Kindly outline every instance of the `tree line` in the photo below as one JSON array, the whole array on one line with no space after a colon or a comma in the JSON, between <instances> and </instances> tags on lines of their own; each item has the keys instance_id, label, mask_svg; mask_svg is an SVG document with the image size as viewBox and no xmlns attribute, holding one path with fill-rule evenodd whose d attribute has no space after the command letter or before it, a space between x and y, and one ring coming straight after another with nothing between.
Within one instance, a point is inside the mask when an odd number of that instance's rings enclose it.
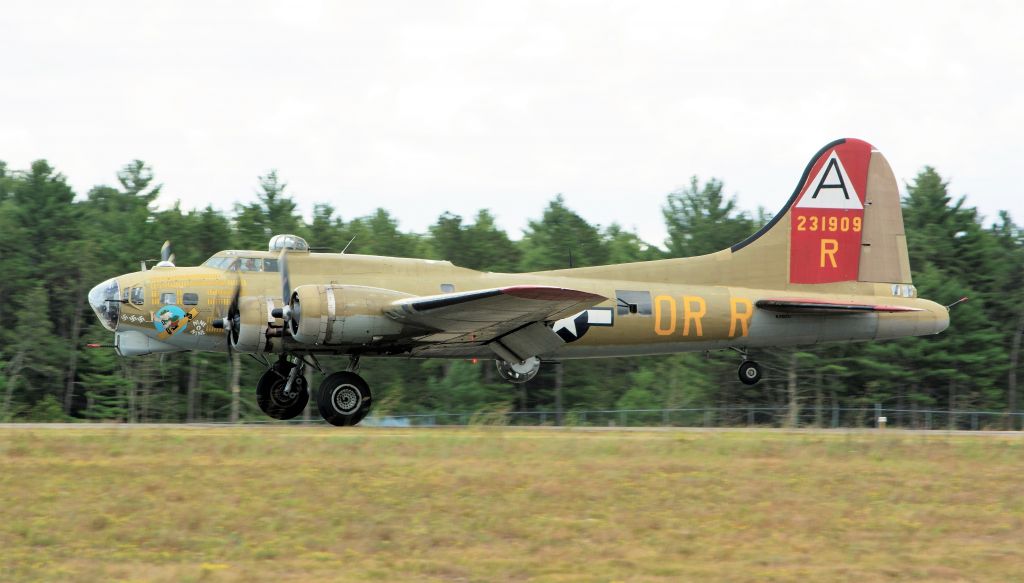
<instances>
[{"instance_id":1,"label":"tree line","mask_svg":"<svg viewBox=\"0 0 1024 583\"><path fill-rule=\"evenodd\" d=\"M424 233L407 232L383 207L366 217L343 218L332 204L315 204L311 220L304 220L284 182L274 171L259 177L256 199L224 213L211 206L199 209L156 208L161 189L151 168L137 159L120 168L114 185L98 185L78 198L64 176L43 159L24 170L13 170L0 161L0 338L0 420L63 420L178 421L262 418L252 389L263 368L245 358L231 362L219 354L181 353L121 359L110 349L86 350L87 344L110 344L112 335L101 327L86 303L86 292L101 280L139 269L139 261L156 257L165 238L173 241L178 265L196 265L222 249L264 249L272 234L293 233L305 237L316 250L367 254L444 259L469 268L506 273L690 256L717 251L748 236L771 217L761 208L753 213L739 208L720 180L691 179L686 187L668 194L662 209L668 237L661 245L650 244L620 225L593 225L573 210L560 195L553 198L516 240L496 226L494 215L486 209L469 218L444 212ZM499 410L556 412L556 418L572 410L698 407L788 406L792 416L812 408L817 421L828 407L879 404L907 410L950 409L1019 410L1017 379L1024 322L1024 236L1006 211L989 223L962 196L954 198L937 170L926 166L907 187L903 208L912 269L919 295L947 305L965 294L971 301L955 307L950 328L940 336L873 343L837 344L757 351L756 357L766 368L766 379L752 387L740 384L735 375L738 357L728 351L651 357L571 361L546 365L535 379L519 387L499 380L490 362L364 359L361 372L373 382L377 412L398 413ZM327 368L342 368L342 362L326 362Z\"/></svg>"}]
</instances>

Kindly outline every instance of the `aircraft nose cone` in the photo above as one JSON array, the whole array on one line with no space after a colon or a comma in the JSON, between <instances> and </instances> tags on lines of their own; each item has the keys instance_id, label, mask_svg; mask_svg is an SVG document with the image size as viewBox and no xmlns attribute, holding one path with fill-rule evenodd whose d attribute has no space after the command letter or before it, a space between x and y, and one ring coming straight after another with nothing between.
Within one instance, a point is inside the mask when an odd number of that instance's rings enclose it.
<instances>
[{"instance_id":1,"label":"aircraft nose cone","mask_svg":"<svg viewBox=\"0 0 1024 583\"><path fill-rule=\"evenodd\" d=\"M116 279L109 279L91 289L88 295L88 300L91 307L103 326L110 331L116 331L120 309L120 287Z\"/></svg>"}]
</instances>

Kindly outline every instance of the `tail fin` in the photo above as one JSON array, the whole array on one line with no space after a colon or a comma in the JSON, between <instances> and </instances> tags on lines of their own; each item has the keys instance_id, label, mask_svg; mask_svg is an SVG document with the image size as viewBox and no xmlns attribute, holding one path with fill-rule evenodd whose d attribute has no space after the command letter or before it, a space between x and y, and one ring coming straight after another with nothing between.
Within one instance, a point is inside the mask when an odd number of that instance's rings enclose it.
<instances>
[{"instance_id":1,"label":"tail fin","mask_svg":"<svg viewBox=\"0 0 1024 583\"><path fill-rule=\"evenodd\" d=\"M776 289L805 289L809 286L826 291L874 294L881 284L890 284L895 295L900 284L912 284L897 183L887 160L868 143L857 139L839 139L825 146L810 161L788 202L772 220L756 233L727 249L705 256L619 265L563 270L551 273L576 277L596 277L672 283L682 283Z\"/></svg>"},{"instance_id":2,"label":"tail fin","mask_svg":"<svg viewBox=\"0 0 1024 583\"><path fill-rule=\"evenodd\" d=\"M841 139L828 144L817 153L805 169L796 189L784 208L769 224L747 239L731 247L732 254L743 255L780 251L770 240L788 234L788 285L852 282L910 284L911 278L897 183L887 160L868 143L857 139Z\"/></svg>"}]
</instances>

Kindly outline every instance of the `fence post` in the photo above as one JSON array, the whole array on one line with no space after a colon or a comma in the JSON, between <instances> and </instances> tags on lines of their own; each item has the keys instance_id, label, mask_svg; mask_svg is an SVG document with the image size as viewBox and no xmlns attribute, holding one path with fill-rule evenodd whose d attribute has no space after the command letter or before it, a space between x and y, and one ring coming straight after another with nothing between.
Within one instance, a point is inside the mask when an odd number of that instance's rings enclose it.
<instances>
[{"instance_id":1,"label":"fence post","mask_svg":"<svg viewBox=\"0 0 1024 583\"><path fill-rule=\"evenodd\" d=\"M627 415L627 411L623 410L621 411L620 412L620 426L624 427L627 426L627 421L628 417Z\"/></svg>"},{"instance_id":2,"label":"fence post","mask_svg":"<svg viewBox=\"0 0 1024 583\"><path fill-rule=\"evenodd\" d=\"M978 415L975 411L973 414L972 412L972 430L978 430Z\"/></svg>"},{"instance_id":3,"label":"fence post","mask_svg":"<svg viewBox=\"0 0 1024 583\"><path fill-rule=\"evenodd\" d=\"M663 422L663 426L668 426L670 425L669 414L669 410L667 409L663 409L662 412Z\"/></svg>"},{"instance_id":4,"label":"fence post","mask_svg":"<svg viewBox=\"0 0 1024 583\"><path fill-rule=\"evenodd\" d=\"M881 404L876 402L875 407L875 427L877 428L878 424L878 420L882 417L882 411Z\"/></svg>"},{"instance_id":5,"label":"fence post","mask_svg":"<svg viewBox=\"0 0 1024 583\"><path fill-rule=\"evenodd\" d=\"M930 430L932 425L932 410L931 412L930 410L926 412L926 430Z\"/></svg>"},{"instance_id":6,"label":"fence post","mask_svg":"<svg viewBox=\"0 0 1024 583\"><path fill-rule=\"evenodd\" d=\"M754 424L754 408L752 407L748 407L747 422L747 426L751 428Z\"/></svg>"},{"instance_id":7,"label":"fence post","mask_svg":"<svg viewBox=\"0 0 1024 583\"><path fill-rule=\"evenodd\" d=\"M832 428L839 428L839 409L836 403L833 401L832 414Z\"/></svg>"}]
</instances>

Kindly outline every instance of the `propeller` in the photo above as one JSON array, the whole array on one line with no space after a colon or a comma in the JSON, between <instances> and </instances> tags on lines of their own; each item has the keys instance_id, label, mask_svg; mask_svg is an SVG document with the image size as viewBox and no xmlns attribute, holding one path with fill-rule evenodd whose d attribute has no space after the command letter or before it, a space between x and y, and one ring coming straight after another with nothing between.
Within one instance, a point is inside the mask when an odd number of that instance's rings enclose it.
<instances>
[{"instance_id":1,"label":"propeller","mask_svg":"<svg viewBox=\"0 0 1024 583\"><path fill-rule=\"evenodd\" d=\"M233 354L233 343L237 341L240 328L241 317L239 306L239 302L241 287L240 279L236 276L235 285L230 303L225 317L214 319L210 324L215 328L225 330L226 348L230 365Z\"/></svg>"},{"instance_id":2,"label":"propeller","mask_svg":"<svg viewBox=\"0 0 1024 583\"><path fill-rule=\"evenodd\" d=\"M176 255L173 254L170 240L165 240L161 248L161 260L173 262Z\"/></svg>"},{"instance_id":3,"label":"propeller","mask_svg":"<svg viewBox=\"0 0 1024 583\"><path fill-rule=\"evenodd\" d=\"M279 263L281 271L282 295L283 301L285 305L290 305L291 293L290 277L289 274L287 256L287 250L286 248L281 251L279 258ZM290 317L289 310L285 310L285 315Z\"/></svg>"},{"instance_id":4,"label":"propeller","mask_svg":"<svg viewBox=\"0 0 1024 583\"><path fill-rule=\"evenodd\" d=\"M155 266L160 267L174 267L175 256L173 252L170 240L166 240L161 247L161 261Z\"/></svg>"},{"instance_id":5,"label":"propeller","mask_svg":"<svg viewBox=\"0 0 1024 583\"><path fill-rule=\"evenodd\" d=\"M279 266L281 275L282 293L282 301L283 307L273 309L271 313L273 317L283 319L286 324L291 320L292 313L291 304L291 297L292 291L290 283L290 277L288 268L287 249L283 248L279 256Z\"/></svg>"}]
</instances>

